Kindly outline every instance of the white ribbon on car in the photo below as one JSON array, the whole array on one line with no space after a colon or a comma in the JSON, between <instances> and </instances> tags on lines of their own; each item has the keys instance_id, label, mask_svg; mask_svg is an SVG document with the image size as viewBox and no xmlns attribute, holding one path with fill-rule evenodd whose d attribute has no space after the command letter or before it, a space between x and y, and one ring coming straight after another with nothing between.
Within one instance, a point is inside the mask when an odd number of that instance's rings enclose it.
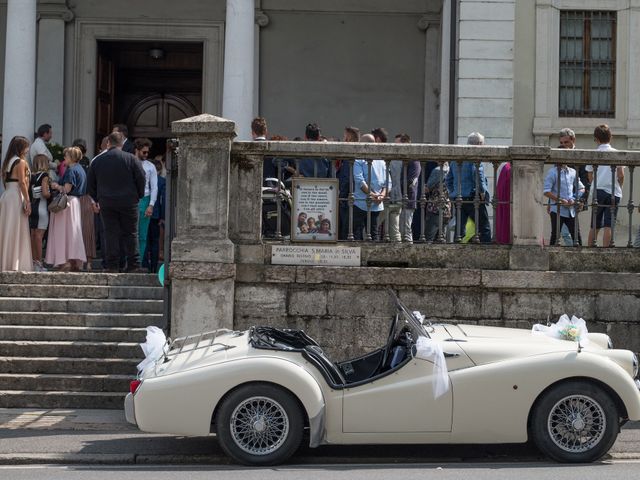
<instances>
[{"instance_id":1,"label":"white ribbon on car","mask_svg":"<svg viewBox=\"0 0 640 480\"><path fill-rule=\"evenodd\" d=\"M580 346L585 346L589 344L588 333L585 321L581 318L579 318L574 315L570 320L567 314L563 314L556 323L553 323L548 326L540 324L533 325L532 330L532 334L543 334L554 338L578 342Z\"/></svg>"},{"instance_id":2,"label":"white ribbon on car","mask_svg":"<svg viewBox=\"0 0 640 480\"><path fill-rule=\"evenodd\" d=\"M432 388L436 399L443 395L448 391L450 387L447 367L443 351L441 345L437 342L425 336L419 336L416 342L416 357L422 359L427 360L433 363Z\"/></svg>"},{"instance_id":3,"label":"white ribbon on car","mask_svg":"<svg viewBox=\"0 0 640 480\"><path fill-rule=\"evenodd\" d=\"M143 372L148 366L156 363L164 354L164 347L166 343L166 337L162 329L155 326L146 326L147 334L145 343L141 343L140 345L146 358L137 365L138 372Z\"/></svg>"}]
</instances>

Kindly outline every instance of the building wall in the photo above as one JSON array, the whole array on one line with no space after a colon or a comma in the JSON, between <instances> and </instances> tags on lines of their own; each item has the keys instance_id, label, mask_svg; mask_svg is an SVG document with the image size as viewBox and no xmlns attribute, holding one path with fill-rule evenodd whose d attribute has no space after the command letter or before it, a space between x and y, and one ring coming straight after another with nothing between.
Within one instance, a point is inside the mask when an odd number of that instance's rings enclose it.
<instances>
[{"instance_id":1,"label":"building wall","mask_svg":"<svg viewBox=\"0 0 640 480\"><path fill-rule=\"evenodd\" d=\"M330 357L337 361L355 357L384 345L395 304L387 291L392 288L411 310L418 310L433 322L473 324L529 329L536 323L556 322L562 314L575 315L586 320L589 331L608 333L617 348L640 350L640 326L636 318L640 302L637 296L637 274L557 272L534 272L461 269L456 270L336 267L303 267L260 265L238 265L238 274L235 285L233 329L241 330L260 325L303 329L317 341ZM604 291L602 285L610 286Z\"/></svg>"},{"instance_id":2,"label":"building wall","mask_svg":"<svg viewBox=\"0 0 640 480\"><path fill-rule=\"evenodd\" d=\"M261 30L260 75L260 113L269 120L271 132L285 135L290 138L303 135L306 123L317 122L327 136L341 137L344 125L355 125L365 132L380 126L387 128L390 133L406 132L418 141L422 141L425 86L425 33L417 27L421 14L395 14L319 12L314 14L302 12L265 11L270 19L269 25ZM428 92L438 86L432 85Z\"/></svg>"},{"instance_id":3,"label":"building wall","mask_svg":"<svg viewBox=\"0 0 640 480\"><path fill-rule=\"evenodd\" d=\"M534 143L533 132L533 120L535 112L535 59L536 55L535 40L535 3L530 0L516 0L515 14L514 65L514 102L513 145L530 145Z\"/></svg>"},{"instance_id":4,"label":"building wall","mask_svg":"<svg viewBox=\"0 0 640 480\"><path fill-rule=\"evenodd\" d=\"M514 40L515 0L492 1L462 0L459 2L458 87L458 143L466 143L466 137L470 132L479 131L484 134L488 144L511 145L513 134L514 75Z\"/></svg>"},{"instance_id":5,"label":"building wall","mask_svg":"<svg viewBox=\"0 0 640 480\"><path fill-rule=\"evenodd\" d=\"M3 116L2 115L4 99L4 75L5 53L5 49L0 47L0 118L0 133L2 129ZM6 1L0 1L0 45L6 45L6 33L7 11Z\"/></svg>"}]
</instances>

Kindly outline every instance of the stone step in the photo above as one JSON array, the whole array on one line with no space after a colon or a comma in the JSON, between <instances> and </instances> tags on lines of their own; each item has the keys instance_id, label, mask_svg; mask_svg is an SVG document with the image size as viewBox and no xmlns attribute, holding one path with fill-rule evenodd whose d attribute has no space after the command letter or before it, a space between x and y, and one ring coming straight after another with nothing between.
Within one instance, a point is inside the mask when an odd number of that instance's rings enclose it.
<instances>
[{"instance_id":1,"label":"stone step","mask_svg":"<svg viewBox=\"0 0 640 480\"><path fill-rule=\"evenodd\" d=\"M0 341L82 341L105 342L132 342L141 343L146 341L146 328L108 327L55 326L0 325Z\"/></svg>"},{"instance_id":2,"label":"stone step","mask_svg":"<svg viewBox=\"0 0 640 480\"><path fill-rule=\"evenodd\" d=\"M36 355L24 357L0 357L0 373L25 374L75 374L104 375L110 374L125 375L137 375L136 365L141 362L141 358L83 358L61 357L40 357Z\"/></svg>"},{"instance_id":3,"label":"stone step","mask_svg":"<svg viewBox=\"0 0 640 480\"><path fill-rule=\"evenodd\" d=\"M129 389L129 383L136 377L131 375L85 375L63 374L0 374L0 390L45 391L97 392L113 392L126 393Z\"/></svg>"},{"instance_id":4,"label":"stone step","mask_svg":"<svg viewBox=\"0 0 640 480\"><path fill-rule=\"evenodd\" d=\"M32 326L44 325L53 326L75 326L98 327L119 327L142 328L152 325L164 328L165 322L162 314L158 313L78 313L56 312L24 312L0 311L0 325Z\"/></svg>"},{"instance_id":5,"label":"stone step","mask_svg":"<svg viewBox=\"0 0 640 480\"><path fill-rule=\"evenodd\" d=\"M163 301L159 300L142 300L112 299L83 299L8 297L0 298L0 311L31 312L44 312L105 313L163 313Z\"/></svg>"},{"instance_id":6,"label":"stone step","mask_svg":"<svg viewBox=\"0 0 640 480\"><path fill-rule=\"evenodd\" d=\"M67 341L0 341L0 352L7 357L62 357L85 358L145 358L139 343L99 342L89 342L79 341L75 342Z\"/></svg>"},{"instance_id":7,"label":"stone step","mask_svg":"<svg viewBox=\"0 0 640 480\"><path fill-rule=\"evenodd\" d=\"M52 391L48 392L36 391L5 390L0 392L0 408L41 408L46 409L69 408L110 409L122 409L124 405L124 399L127 392L85 392L63 391Z\"/></svg>"},{"instance_id":8,"label":"stone step","mask_svg":"<svg viewBox=\"0 0 640 480\"><path fill-rule=\"evenodd\" d=\"M100 273L71 272L0 272L0 284L31 284L54 285L92 285L115 286L137 286L160 287L160 283L156 274Z\"/></svg>"},{"instance_id":9,"label":"stone step","mask_svg":"<svg viewBox=\"0 0 640 480\"><path fill-rule=\"evenodd\" d=\"M114 286L92 285L54 285L32 284L0 284L0 297L20 297L43 298L59 298L72 297L76 299L126 299L163 300L164 291L162 287L139 286Z\"/></svg>"}]
</instances>

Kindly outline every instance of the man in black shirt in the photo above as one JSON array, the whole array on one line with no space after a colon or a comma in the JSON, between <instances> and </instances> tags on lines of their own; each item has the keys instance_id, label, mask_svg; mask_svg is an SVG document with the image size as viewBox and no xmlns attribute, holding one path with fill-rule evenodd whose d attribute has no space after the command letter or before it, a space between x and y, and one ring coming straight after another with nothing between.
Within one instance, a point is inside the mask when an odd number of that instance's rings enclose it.
<instances>
[{"instance_id":1,"label":"man in black shirt","mask_svg":"<svg viewBox=\"0 0 640 480\"><path fill-rule=\"evenodd\" d=\"M108 136L108 151L95 158L90 167L88 177L88 193L94 201L94 211L100 214L104 227L106 242L106 263L107 271L117 272L121 256L126 257L126 272L147 272L140 268L140 258L138 250L138 202L144 195L145 177L141 162L132 154L122 151L124 139L123 135L117 131Z\"/></svg>"}]
</instances>

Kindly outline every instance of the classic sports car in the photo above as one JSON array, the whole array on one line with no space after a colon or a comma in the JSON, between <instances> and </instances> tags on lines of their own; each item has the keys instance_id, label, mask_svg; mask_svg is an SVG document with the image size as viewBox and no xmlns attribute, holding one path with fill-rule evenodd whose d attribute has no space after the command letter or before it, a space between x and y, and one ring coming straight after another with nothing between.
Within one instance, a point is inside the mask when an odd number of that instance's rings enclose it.
<instances>
[{"instance_id":1,"label":"classic sports car","mask_svg":"<svg viewBox=\"0 0 640 480\"><path fill-rule=\"evenodd\" d=\"M175 340L166 346L164 354L134 381L124 403L127 419L144 431L199 436L215 432L223 450L238 462L250 465L272 465L286 461L307 437L311 447L327 444L410 444L517 443L532 439L542 452L560 462L591 462L603 456L613 444L622 425L629 420L640 420L640 386L637 355L629 351L613 349L608 335L588 333L588 345L538 334L525 330L478 326L423 323L399 301L385 346L360 357L337 363L331 361L314 340L301 331L256 326L245 332L223 330ZM431 347L432 357L420 354L421 342ZM436 377L444 375L444 388L437 392Z\"/></svg>"}]
</instances>

